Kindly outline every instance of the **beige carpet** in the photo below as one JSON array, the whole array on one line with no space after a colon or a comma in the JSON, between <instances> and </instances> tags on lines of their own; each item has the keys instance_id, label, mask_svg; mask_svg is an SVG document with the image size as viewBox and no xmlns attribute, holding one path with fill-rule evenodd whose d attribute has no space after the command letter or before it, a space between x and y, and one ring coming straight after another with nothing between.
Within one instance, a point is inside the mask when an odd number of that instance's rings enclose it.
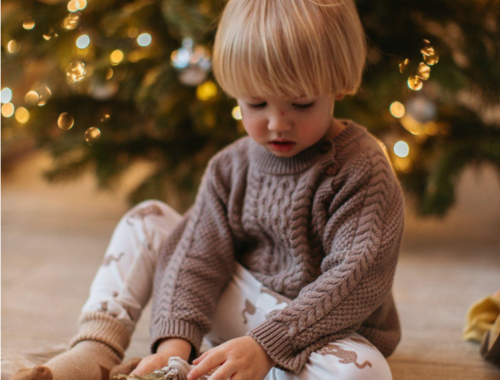
<instances>
[{"instance_id":1,"label":"beige carpet","mask_svg":"<svg viewBox=\"0 0 500 380\"><path fill-rule=\"evenodd\" d=\"M76 320L88 294L90 283L99 265L114 227L127 208L123 195L149 170L146 165L138 165L132 168L117 193L99 193L90 174L75 184L49 186L40 178L40 169L49 165L46 155L36 153L21 160L12 171L2 173L2 351L7 352L33 350L65 344L76 331ZM500 288L500 185L491 168L485 167L478 173L468 170L461 180L457 196L459 203L444 222L419 220L412 216L410 206L407 211L405 236L394 286L394 292L403 327L403 339L396 352L389 360L395 379L455 379L491 380L500 378L500 369L482 360L478 344L462 341L462 333L466 312L473 302ZM126 357L147 356L149 341L148 327L150 307L145 310Z\"/></svg>"}]
</instances>

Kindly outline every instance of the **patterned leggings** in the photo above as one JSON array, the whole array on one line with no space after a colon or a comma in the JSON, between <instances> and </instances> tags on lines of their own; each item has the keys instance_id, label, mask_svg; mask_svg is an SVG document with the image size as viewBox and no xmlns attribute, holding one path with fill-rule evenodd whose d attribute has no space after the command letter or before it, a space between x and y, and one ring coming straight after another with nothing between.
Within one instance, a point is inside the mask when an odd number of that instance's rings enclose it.
<instances>
[{"instance_id":1,"label":"patterned leggings","mask_svg":"<svg viewBox=\"0 0 500 380\"><path fill-rule=\"evenodd\" d=\"M155 200L149 200L136 205L123 216L114 231L102 263L91 285L89 297L81 311L105 311L125 324L132 334L139 318L151 295L153 277L160 247L182 217L177 212L165 203ZM391 380L392 376L388 363L382 354L367 340L356 332L342 339L332 342L313 353L299 375L273 367L264 380L322 380L326 379L349 380ZM235 275L223 292L214 314L212 330L204 337L203 344L207 349L234 338L242 336L265 320L271 310L284 308L290 300L271 291L265 287L242 266L237 263Z\"/></svg>"}]
</instances>

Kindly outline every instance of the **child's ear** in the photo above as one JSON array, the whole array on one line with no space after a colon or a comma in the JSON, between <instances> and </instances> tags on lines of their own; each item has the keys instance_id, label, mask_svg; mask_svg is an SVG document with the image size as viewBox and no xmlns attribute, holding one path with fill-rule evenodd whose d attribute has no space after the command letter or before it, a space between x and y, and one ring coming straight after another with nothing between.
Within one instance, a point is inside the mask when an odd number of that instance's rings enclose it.
<instances>
[{"instance_id":1,"label":"child's ear","mask_svg":"<svg viewBox=\"0 0 500 380\"><path fill-rule=\"evenodd\" d=\"M343 99L345 95L343 94L339 94L337 95L336 95L335 99L339 101Z\"/></svg>"}]
</instances>

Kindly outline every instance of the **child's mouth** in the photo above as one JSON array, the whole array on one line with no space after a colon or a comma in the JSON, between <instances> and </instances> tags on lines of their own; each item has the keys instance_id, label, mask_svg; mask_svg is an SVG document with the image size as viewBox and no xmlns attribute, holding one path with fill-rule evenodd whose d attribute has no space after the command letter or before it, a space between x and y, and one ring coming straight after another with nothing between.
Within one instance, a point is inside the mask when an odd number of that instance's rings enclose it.
<instances>
[{"instance_id":1,"label":"child's mouth","mask_svg":"<svg viewBox=\"0 0 500 380\"><path fill-rule=\"evenodd\" d=\"M274 141L270 142L270 144L273 149L281 152L288 151L294 147L296 143L292 142L281 142Z\"/></svg>"}]
</instances>

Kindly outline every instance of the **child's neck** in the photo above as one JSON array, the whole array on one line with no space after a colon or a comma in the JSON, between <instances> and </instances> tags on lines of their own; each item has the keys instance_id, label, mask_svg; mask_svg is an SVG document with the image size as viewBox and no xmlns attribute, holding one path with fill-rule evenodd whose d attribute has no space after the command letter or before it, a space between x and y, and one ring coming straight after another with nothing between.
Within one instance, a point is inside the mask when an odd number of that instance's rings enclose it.
<instances>
[{"instance_id":1,"label":"child's neck","mask_svg":"<svg viewBox=\"0 0 500 380\"><path fill-rule=\"evenodd\" d=\"M333 117L332 118L332 122L329 130L327 134L328 138L333 139L343 131L346 127L346 126L337 120Z\"/></svg>"}]
</instances>

